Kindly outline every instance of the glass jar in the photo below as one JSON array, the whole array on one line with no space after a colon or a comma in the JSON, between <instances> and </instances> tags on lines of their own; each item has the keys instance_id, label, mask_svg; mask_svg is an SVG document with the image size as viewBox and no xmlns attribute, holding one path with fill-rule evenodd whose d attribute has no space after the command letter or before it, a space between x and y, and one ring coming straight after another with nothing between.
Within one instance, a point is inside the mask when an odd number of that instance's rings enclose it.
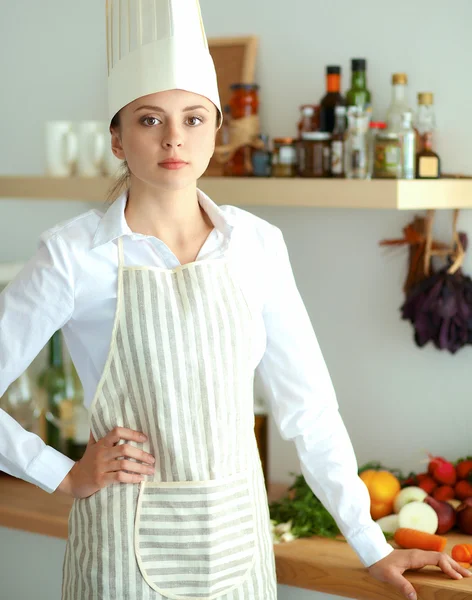
<instances>
[{"instance_id":1,"label":"glass jar","mask_svg":"<svg viewBox=\"0 0 472 600\"><path fill-rule=\"evenodd\" d=\"M297 174L297 156L296 141L292 138L275 138L273 141L272 168L272 175L275 177L295 177Z\"/></svg>"},{"instance_id":2,"label":"glass jar","mask_svg":"<svg viewBox=\"0 0 472 600\"><path fill-rule=\"evenodd\" d=\"M400 136L395 132L384 131L377 134L375 139L374 152L374 165L373 176L376 178L400 178L402 169L401 166L401 149Z\"/></svg>"},{"instance_id":3,"label":"glass jar","mask_svg":"<svg viewBox=\"0 0 472 600\"><path fill-rule=\"evenodd\" d=\"M298 130L299 138L301 138L303 133L308 132L317 131L319 128L319 111L320 109L319 105L302 105L300 108L300 119L297 126Z\"/></svg>"},{"instance_id":4,"label":"glass jar","mask_svg":"<svg viewBox=\"0 0 472 600\"><path fill-rule=\"evenodd\" d=\"M298 172L301 177L329 177L331 172L331 144L332 134L325 132L308 132L303 134L302 138L298 143L298 161L299 165Z\"/></svg>"},{"instance_id":5,"label":"glass jar","mask_svg":"<svg viewBox=\"0 0 472 600\"><path fill-rule=\"evenodd\" d=\"M248 117L258 115L259 103L259 97L258 93L259 87L257 84L246 84L238 83L230 86L232 93L229 103L230 116L231 122ZM252 155L253 149L250 145L246 145L238 149L224 166L224 174L227 176L252 176ZM260 131L256 131L255 138L259 135Z\"/></svg>"},{"instance_id":6,"label":"glass jar","mask_svg":"<svg viewBox=\"0 0 472 600\"><path fill-rule=\"evenodd\" d=\"M385 121L374 121L369 124L368 151L368 177L370 180L373 176L374 168L374 160L375 142L377 134L386 130L387 125Z\"/></svg>"},{"instance_id":7,"label":"glass jar","mask_svg":"<svg viewBox=\"0 0 472 600\"><path fill-rule=\"evenodd\" d=\"M258 177L270 177L271 173L271 154L268 145L269 139L267 135L263 135L259 136L259 138L265 146L260 149L254 149L252 155L253 176Z\"/></svg>"}]
</instances>

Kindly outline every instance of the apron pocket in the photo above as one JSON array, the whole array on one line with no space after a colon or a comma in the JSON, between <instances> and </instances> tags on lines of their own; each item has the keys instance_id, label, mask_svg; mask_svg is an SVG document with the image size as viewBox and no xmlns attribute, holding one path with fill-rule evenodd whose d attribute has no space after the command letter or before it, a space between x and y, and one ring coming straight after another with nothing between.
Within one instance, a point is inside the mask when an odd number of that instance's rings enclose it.
<instances>
[{"instance_id":1,"label":"apron pocket","mask_svg":"<svg viewBox=\"0 0 472 600\"><path fill-rule=\"evenodd\" d=\"M215 480L188 482L142 482L137 503L134 538L136 557L143 577L149 586L167 598L183 600L187 599L213 600L241 586L249 575L256 558L256 547L253 499L249 491L248 471L233 477Z\"/></svg>"}]
</instances>

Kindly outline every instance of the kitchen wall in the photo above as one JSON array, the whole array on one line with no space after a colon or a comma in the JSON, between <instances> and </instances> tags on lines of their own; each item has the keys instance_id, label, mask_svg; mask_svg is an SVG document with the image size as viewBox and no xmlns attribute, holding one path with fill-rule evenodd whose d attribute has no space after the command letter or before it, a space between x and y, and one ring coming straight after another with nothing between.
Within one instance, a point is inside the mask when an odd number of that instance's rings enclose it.
<instances>
[{"instance_id":1,"label":"kitchen wall","mask_svg":"<svg viewBox=\"0 0 472 600\"><path fill-rule=\"evenodd\" d=\"M406 262L405 251L386 252L378 248L379 239L401 235L401 229L413 218L413 213L392 211L252 207L248 209L283 229L298 284L315 328L338 395L341 413L351 436L359 463L375 459L406 470L420 470L427 450L454 458L472 452L470 437L472 348L461 350L456 356L413 345L411 327L399 319ZM442 158L444 172L472 174L470 100L472 96L470 24L472 20L472 3L468 0L449 2L364 0L359 4L344 0L294 0L276 4L271 0L200 0L208 37L256 33L260 38L257 78L261 86L261 116L263 128L270 136L294 134L299 104L317 102L324 92L324 66L329 63L343 65L343 89L347 89L350 57L366 57L375 118L383 118L390 99L390 74L395 71L405 71L409 74L410 102L414 105L417 91L434 91L438 125L437 148ZM1 131L0 174L42 174L44 170L44 122L54 119L106 119L106 105L104 3L93 0L50 0L40 3L20 0L3 4L0 28L3 51L0 55L3 93L0 98ZM97 205L75 202L0 199L0 261L25 260L33 253L41 230ZM270 469L272 480L292 482L289 472L300 470L293 445L282 440L271 422ZM436 236L449 239L452 213L443 212L436 217ZM472 217L468 211L461 212L459 228L472 234ZM465 271L472 271L471 257L466 260Z\"/></svg>"}]
</instances>

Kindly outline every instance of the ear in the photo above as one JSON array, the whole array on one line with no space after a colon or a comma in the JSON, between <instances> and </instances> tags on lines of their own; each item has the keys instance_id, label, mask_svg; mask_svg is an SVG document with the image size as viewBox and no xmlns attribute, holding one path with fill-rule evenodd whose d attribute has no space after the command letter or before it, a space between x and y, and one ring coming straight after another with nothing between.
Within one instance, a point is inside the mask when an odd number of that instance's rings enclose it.
<instances>
[{"instance_id":1,"label":"ear","mask_svg":"<svg viewBox=\"0 0 472 600\"><path fill-rule=\"evenodd\" d=\"M125 161L126 157L124 153L120 136L118 128L110 127L111 139L111 148L113 153L117 158Z\"/></svg>"}]
</instances>

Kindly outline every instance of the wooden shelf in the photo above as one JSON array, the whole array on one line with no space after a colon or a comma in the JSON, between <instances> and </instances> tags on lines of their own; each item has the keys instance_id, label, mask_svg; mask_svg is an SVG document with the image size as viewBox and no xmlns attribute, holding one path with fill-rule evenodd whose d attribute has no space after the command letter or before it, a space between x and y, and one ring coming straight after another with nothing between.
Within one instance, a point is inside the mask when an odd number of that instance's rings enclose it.
<instances>
[{"instance_id":1,"label":"wooden shelf","mask_svg":"<svg viewBox=\"0 0 472 600\"><path fill-rule=\"evenodd\" d=\"M403 596L391 586L373 579L369 576L352 548L339 536L337 540L315 537L274 545L278 583L300 588L362 600L380 598L387 600L402 600ZM59 493L49 494L26 482L0 474L0 526L32 532L64 539L67 538L68 520L72 499ZM469 600L472 596L472 579L453 580L432 565L418 571L406 571L405 576L413 583L421 600ZM269 485L268 502L279 499L286 493L288 485L275 483ZM470 542L470 537L455 532L447 534L448 542L446 550L449 554L454 544Z\"/></svg>"},{"instance_id":2,"label":"wooden shelf","mask_svg":"<svg viewBox=\"0 0 472 600\"><path fill-rule=\"evenodd\" d=\"M289 206L325 208L350 208L415 210L435 209L472 208L472 179L445 179L424 181L386 180L374 180L370 181L323 179L241 178L204 177L199 182L199 187L219 204L229 204L239 206ZM9 176L0 176L0 198L15 198L77 200L88 202L104 202L108 191L112 184L112 178L68 178Z\"/></svg>"}]
</instances>

